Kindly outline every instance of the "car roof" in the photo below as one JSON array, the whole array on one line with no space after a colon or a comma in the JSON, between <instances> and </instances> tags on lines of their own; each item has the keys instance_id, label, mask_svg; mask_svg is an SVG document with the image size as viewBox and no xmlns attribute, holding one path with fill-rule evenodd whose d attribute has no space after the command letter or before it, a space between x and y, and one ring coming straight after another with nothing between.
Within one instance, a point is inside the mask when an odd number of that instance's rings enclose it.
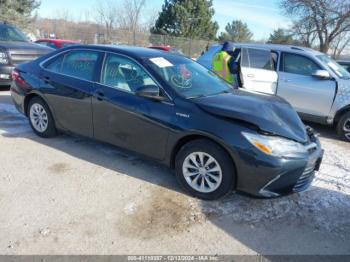
<instances>
[{"instance_id":1,"label":"car roof","mask_svg":"<svg viewBox=\"0 0 350 262\"><path fill-rule=\"evenodd\" d=\"M267 49L275 51L291 52L296 53L306 53L312 55L322 55L324 54L320 52L310 48L298 46L291 45L271 44L248 43L247 43L234 43L235 46L239 48L245 48L243 47L250 48L263 49ZM220 46L220 44L215 44L212 46Z\"/></svg>"},{"instance_id":2,"label":"car roof","mask_svg":"<svg viewBox=\"0 0 350 262\"><path fill-rule=\"evenodd\" d=\"M138 58L165 57L174 57L174 54L157 49L138 47L119 45L76 45L68 47L67 46L66 50L83 49L81 48L103 51L116 52L129 56L133 58Z\"/></svg>"}]
</instances>

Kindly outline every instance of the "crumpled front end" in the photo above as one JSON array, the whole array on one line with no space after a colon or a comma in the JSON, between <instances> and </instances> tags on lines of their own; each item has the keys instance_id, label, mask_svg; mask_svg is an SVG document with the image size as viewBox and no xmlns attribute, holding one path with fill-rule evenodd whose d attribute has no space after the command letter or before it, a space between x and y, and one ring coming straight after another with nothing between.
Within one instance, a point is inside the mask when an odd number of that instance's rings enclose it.
<instances>
[{"instance_id":1,"label":"crumpled front end","mask_svg":"<svg viewBox=\"0 0 350 262\"><path fill-rule=\"evenodd\" d=\"M303 191L307 189L311 184L315 176L321 165L324 152L322 149L318 138L314 135L312 130L310 128L308 136L309 140L303 145L306 150L303 154L280 157L270 157L256 151L252 153L248 151L241 153L240 156L245 160L237 166L238 170L238 175L237 190L248 193L255 196L268 198L281 196ZM254 165L251 163L257 163Z\"/></svg>"},{"instance_id":2,"label":"crumpled front end","mask_svg":"<svg viewBox=\"0 0 350 262\"><path fill-rule=\"evenodd\" d=\"M334 118L336 115L338 111L347 106L350 105L350 80L344 79L340 79L336 82L338 82L338 91L333 104L331 111L330 116L327 120L328 124L333 124Z\"/></svg>"}]
</instances>

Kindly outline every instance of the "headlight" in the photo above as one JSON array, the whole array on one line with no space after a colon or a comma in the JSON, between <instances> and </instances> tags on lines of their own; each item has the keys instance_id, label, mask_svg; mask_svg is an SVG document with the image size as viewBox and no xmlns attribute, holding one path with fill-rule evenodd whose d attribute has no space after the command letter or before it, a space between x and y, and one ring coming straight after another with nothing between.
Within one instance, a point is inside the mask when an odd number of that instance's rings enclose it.
<instances>
[{"instance_id":1,"label":"headlight","mask_svg":"<svg viewBox=\"0 0 350 262\"><path fill-rule=\"evenodd\" d=\"M8 64L9 60L8 61L7 54L5 52L1 51L0 52L0 64Z\"/></svg>"},{"instance_id":2,"label":"headlight","mask_svg":"<svg viewBox=\"0 0 350 262\"><path fill-rule=\"evenodd\" d=\"M242 135L253 145L265 154L278 157L282 157L286 155L298 153L307 153L307 151L303 145L294 141L279 137L275 136L269 136L249 133L243 132Z\"/></svg>"}]
</instances>

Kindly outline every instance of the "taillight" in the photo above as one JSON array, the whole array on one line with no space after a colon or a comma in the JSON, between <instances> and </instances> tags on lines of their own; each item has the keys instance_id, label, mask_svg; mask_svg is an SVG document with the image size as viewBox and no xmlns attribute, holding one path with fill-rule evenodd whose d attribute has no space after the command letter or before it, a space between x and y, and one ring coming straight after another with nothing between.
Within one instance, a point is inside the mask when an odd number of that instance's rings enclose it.
<instances>
[{"instance_id":1,"label":"taillight","mask_svg":"<svg viewBox=\"0 0 350 262\"><path fill-rule=\"evenodd\" d=\"M26 87L28 86L24 80L21 76L19 72L15 70L13 70L11 74L12 80L14 81L18 84L22 86Z\"/></svg>"}]
</instances>

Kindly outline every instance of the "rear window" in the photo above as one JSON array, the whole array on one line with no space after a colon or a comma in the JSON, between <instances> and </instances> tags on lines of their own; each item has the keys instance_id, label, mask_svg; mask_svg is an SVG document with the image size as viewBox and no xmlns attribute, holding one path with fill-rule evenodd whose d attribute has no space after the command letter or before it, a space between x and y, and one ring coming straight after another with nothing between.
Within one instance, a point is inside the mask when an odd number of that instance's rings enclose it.
<instances>
[{"instance_id":1,"label":"rear window","mask_svg":"<svg viewBox=\"0 0 350 262\"><path fill-rule=\"evenodd\" d=\"M7 41L24 42L28 42L28 40L26 36L20 31L16 28L8 25L0 25L0 41Z\"/></svg>"},{"instance_id":2,"label":"rear window","mask_svg":"<svg viewBox=\"0 0 350 262\"><path fill-rule=\"evenodd\" d=\"M276 57L273 57L277 55L273 53L272 53L268 50L252 49L248 49L244 48L242 54L242 66L245 67L257 69L269 70L274 71L276 70L276 65L275 61Z\"/></svg>"},{"instance_id":3,"label":"rear window","mask_svg":"<svg viewBox=\"0 0 350 262\"><path fill-rule=\"evenodd\" d=\"M46 69L57 73L61 73L70 76L82 79L91 81L93 78L94 71L98 58L99 54L97 52L89 51L71 51L52 60L45 65Z\"/></svg>"}]
</instances>

